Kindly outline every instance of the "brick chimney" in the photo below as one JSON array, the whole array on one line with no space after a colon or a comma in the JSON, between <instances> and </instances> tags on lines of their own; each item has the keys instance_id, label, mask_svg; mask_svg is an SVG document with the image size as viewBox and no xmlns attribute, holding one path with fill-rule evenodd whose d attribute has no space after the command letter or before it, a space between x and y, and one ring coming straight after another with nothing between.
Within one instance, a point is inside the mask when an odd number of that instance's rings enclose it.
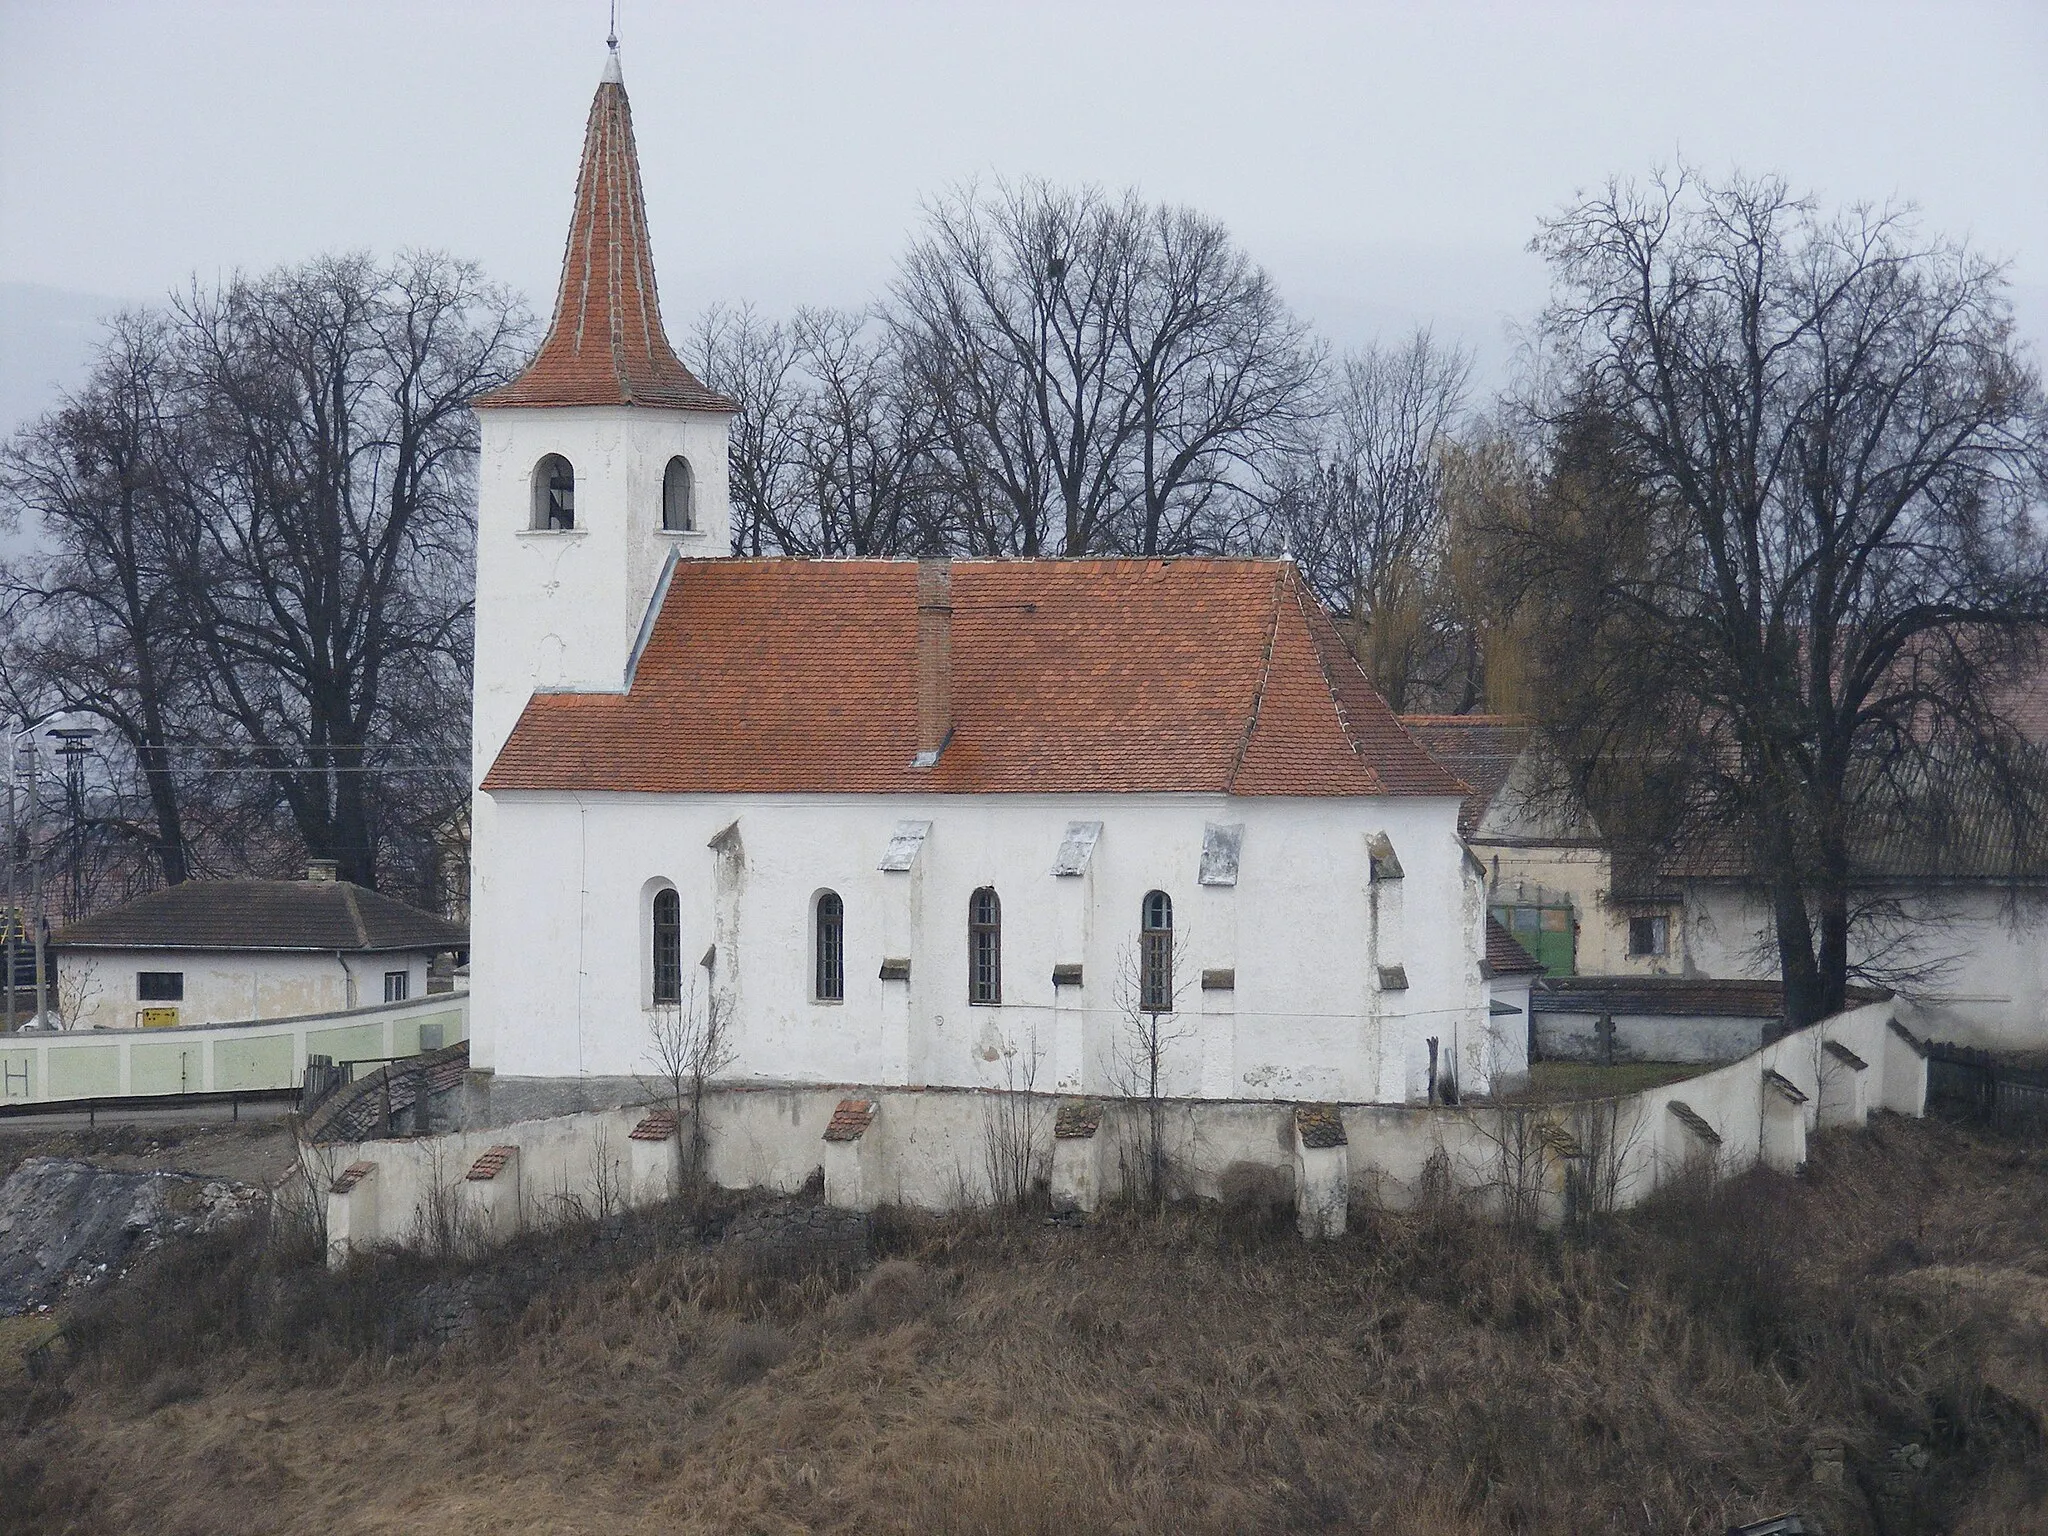
<instances>
[{"instance_id":1,"label":"brick chimney","mask_svg":"<svg viewBox=\"0 0 2048 1536\"><path fill-rule=\"evenodd\" d=\"M918 565L917 616L917 750L912 767L923 768L935 767L952 733L950 689L951 657L951 631L950 560L921 558Z\"/></svg>"},{"instance_id":2,"label":"brick chimney","mask_svg":"<svg viewBox=\"0 0 2048 1536\"><path fill-rule=\"evenodd\" d=\"M316 858L308 860L305 879L310 883L334 883L338 881L339 864L337 860L328 858Z\"/></svg>"}]
</instances>

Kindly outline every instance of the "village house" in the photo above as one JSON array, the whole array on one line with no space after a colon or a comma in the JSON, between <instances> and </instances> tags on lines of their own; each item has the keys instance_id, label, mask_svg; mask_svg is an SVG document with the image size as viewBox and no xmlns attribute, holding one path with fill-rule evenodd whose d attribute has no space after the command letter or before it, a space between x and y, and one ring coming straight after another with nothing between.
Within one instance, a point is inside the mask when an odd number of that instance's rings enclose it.
<instances>
[{"instance_id":1,"label":"village house","mask_svg":"<svg viewBox=\"0 0 2048 1536\"><path fill-rule=\"evenodd\" d=\"M54 934L54 1010L66 1030L151 1028L246 1022L339 1011L424 996L433 960L466 948L464 927L336 877L334 861L314 860L304 881L245 879L185 882L96 913Z\"/></svg>"},{"instance_id":2,"label":"village house","mask_svg":"<svg viewBox=\"0 0 2048 1536\"><path fill-rule=\"evenodd\" d=\"M1590 814L1551 792L1527 720L1500 716L1407 716L1410 734L1472 789L1461 811L1461 832L1488 870L1488 910L1537 956L1550 978L1535 989L1532 1041L1535 1054L1595 1059L1727 1060L1756 1049L1784 1017L1768 896L1734 841L1618 860ZM1991 815L1972 816L1966 813L1926 836L1907 831L1857 840L1856 1003L1896 993L1900 1017L1923 1037L1991 1049L2039 1051L2048 1040L2048 855L2003 846ZM2047 688L2031 678L2007 707L2030 740L2048 742ZM1619 1031L1600 1035L1603 1017Z\"/></svg>"},{"instance_id":3,"label":"village house","mask_svg":"<svg viewBox=\"0 0 2048 1536\"><path fill-rule=\"evenodd\" d=\"M653 1034L667 1014L716 1017L730 1030L730 1082L913 1088L1008 1086L1104 1096L1156 1088L1175 1097L1394 1102L1485 1091L1524 1072L1525 1021L1494 1016L1483 873L1458 831L1465 784L1420 749L1377 694L1289 560L798 560L731 557L726 434L736 407L691 376L664 336L627 99L614 53L591 108L558 299L545 343L517 381L482 398L474 714L472 1062L492 1118L643 1093Z\"/></svg>"}]
</instances>

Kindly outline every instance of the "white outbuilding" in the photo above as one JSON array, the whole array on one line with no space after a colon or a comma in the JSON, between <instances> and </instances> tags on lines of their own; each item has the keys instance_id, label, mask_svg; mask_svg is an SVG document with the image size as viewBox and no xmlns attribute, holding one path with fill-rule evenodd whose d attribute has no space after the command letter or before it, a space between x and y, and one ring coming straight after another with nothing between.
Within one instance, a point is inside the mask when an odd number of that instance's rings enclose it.
<instances>
[{"instance_id":1,"label":"white outbuilding","mask_svg":"<svg viewBox=\"0 0 2048 1536\"><path fill-rule=\"evenodd\" d=\"M1155 1066L1162 1092L1197 1098L1409 1103L1480 1091L1525 1069L1525 1018L1492 1016L1484 873L1458 835L1462 782L1422 751L1376 693L1292 563L1285 560L798 560L731 557L726 434L736 407L694 379L668 346L660 318L627 101L614 59L592 107L559 298L548 337L522 377L481 400L472 870L472 1063L509 1102L572 1104L583 1086L649 1072L653 1034L667 1013L717 1009L732 1035L724 1076L740 1082L916 1088L1011 1085L1094 1096L1130 1091Z\"/></svg>"},{"instance_id":2,"label":"white outbuilding","mask_svg":"<svg viewBox=\"0 0 2048 1536\"><path fill-rule=\"evenodd\" d=\"M313 860L305 880L239 879L183 882L90 915L54 935L55 1011L66 1030L163 1028L295 1017L407 1000L426 995L430 965L437 956L461 953L468 940L463 926L336 877L334 860Z\"/></svg>"}]
</instances>

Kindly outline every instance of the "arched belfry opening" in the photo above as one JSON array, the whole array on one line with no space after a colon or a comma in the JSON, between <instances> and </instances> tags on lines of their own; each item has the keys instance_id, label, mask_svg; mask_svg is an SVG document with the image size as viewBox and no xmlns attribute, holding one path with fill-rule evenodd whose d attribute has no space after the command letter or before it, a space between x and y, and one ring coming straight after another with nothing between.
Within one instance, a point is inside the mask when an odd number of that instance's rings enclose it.
<instances>
[{"instance_id":1,"label":"arched belfry opening","mask_svg":"<svg viewBox=\"0 0 2048 1536\"><path fill-rule=\"evenodd\" d=\"M531 528L537 531L572 531L575 526L575 473L570 461L560 454L548 454L540 459L533 472Z\"/></svg>"},{"instance_id":2,"label":"arched belfry opening","mask_svg":"<svg viewBox=\"0 0 2048 1536\"><path fill-rule=\"evenodd\" d=\"M661 528L667 532L693 532L697 529L694 475L688 460L679 455L669 459L663 478Z\"/></svg>"}]
</instances>

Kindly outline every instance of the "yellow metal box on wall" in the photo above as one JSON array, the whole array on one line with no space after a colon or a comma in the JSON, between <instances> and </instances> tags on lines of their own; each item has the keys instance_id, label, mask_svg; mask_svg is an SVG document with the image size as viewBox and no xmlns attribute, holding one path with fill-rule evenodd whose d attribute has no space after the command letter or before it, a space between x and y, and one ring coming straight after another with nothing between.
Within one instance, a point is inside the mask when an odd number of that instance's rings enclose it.
<instances>
[{"instance_id":1,"label":"yellow metal box on wall","mask_svg":"<svg viewBox=\"0 0 2048 1536\"><path fill-rule=\"evenodd\" d=\"M179 1020L179 1010L174 1007L152 1007L139 1010L139 1026L146 1029L167 1028L177 1027Z\"/></svg>"}]
</instances>

